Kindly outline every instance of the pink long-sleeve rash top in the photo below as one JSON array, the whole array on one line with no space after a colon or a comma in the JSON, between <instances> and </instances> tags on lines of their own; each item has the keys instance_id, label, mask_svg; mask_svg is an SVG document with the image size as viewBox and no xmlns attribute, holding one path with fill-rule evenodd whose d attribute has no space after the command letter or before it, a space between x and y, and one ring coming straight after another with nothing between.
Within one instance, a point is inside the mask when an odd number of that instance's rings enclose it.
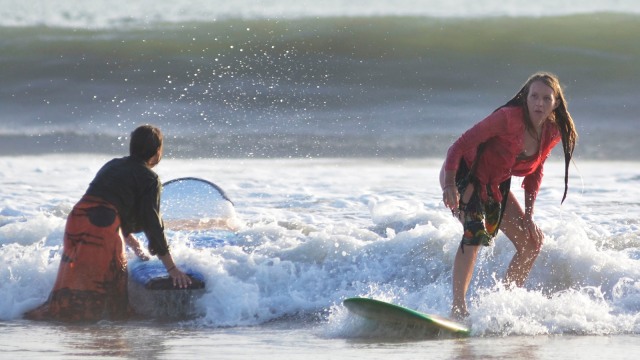
<instances>
[{"instance_id":1,"label":"pink long-sleeve rash top","mask_svg":"<svg viewBox=\"0 0 640 360\"><path fill-rule=\"evenodd\" d=\"M502 201L502 197L497 185L513 176L525 177L521 185L530 196L536 197L542 181L543 173L543 165L555 145L561 140L559 131L555 123L551 121L546 121L543 126L539 149L534 155L519 159L518 155L523 152L524 144L525 127L523 109L519 107L505 107L494 112L468 130L449 148L445 162L445 170L456 172L462 158L470 168L475 159L478 147L482 143L486 144L479 157L474 175L480 185L479 193L482 199L487 200L487 186L490 187L496 201Z\"/></svg>"}]
</instances>

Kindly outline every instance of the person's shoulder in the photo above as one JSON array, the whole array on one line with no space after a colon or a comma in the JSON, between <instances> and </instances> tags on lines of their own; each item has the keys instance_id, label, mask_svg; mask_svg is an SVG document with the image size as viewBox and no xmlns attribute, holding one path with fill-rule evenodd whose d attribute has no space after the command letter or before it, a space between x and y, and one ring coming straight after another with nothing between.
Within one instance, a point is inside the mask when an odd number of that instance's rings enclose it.
<instances>
[{"instance_id":1,"label":"person's shoulder","mask_svg":"<svg viewBox=\"0 0 640 360\"><path fill-rule=\"evenodd\" d=\"M496 110L502 113L508 120L522 120L524 115L522 107L518 106L506 106Z\"/></svg>"},{"instance_id":2,"label":"person's shoulder","mask_svg":"<svg viewBox=\"0 0 640 360\"><path fill-rule=\"evenodd\" d=\"M119 157L121 158L113 158L105 163L105 165L114 164L116 164L121 163L125 161L125 158L123 157Z\"/></svg>"},{"instance_id":3,"label":"person's shoulder","mask_svg":"<svg viewBox=\"0 0 640 360\"><path fill-rule=\"evenodd\" d=\"M496 122L496 124L501 124L504 130L508 130L519 131L524 125L523 116L523 111L521 107L507 106L509 107L502 107L496 110L492 115Z\"/></svg>"},{"instance_id":4,"label":"person's shoulder","mask_svg":"<svg viewBox=\"0 0 640 360\"><path fill-rule=\"evenodd\" d=\"M122 167L125 162L125 158L114 158L108 161L101 167L100 172L110 171L114 171L114 170Z\"/></svg>"},{"instance_id":5,"label":"person's shoulder","mask_svg":"<svg viewBox=\"0 0 640 360\"><path fill-rule=\"evenodd\" d=\"M122 162L133 171L139 174L143 174L147 177L157 180L158 179L158 175L142 161L134 157L128 156L121 158Z\"/></svg>"}]
</instances>

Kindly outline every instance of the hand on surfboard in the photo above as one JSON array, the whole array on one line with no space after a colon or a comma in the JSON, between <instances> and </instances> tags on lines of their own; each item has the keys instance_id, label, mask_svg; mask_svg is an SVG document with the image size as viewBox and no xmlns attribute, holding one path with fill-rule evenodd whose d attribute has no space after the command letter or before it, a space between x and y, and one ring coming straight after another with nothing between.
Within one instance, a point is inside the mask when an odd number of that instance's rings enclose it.
<instances>
[{"instance_id":1,"label":"hand on surfboard","mask_svg":"<svg viewBox=\"0 0 640 360\"><path fill-rule=\"evenodd\" d=\"M192 281L190 277L186 275L186 274L176 267L171 268L168 272L171 277L173 281L173 285L174 287L185 288L189 287L192 283Z\"/></svg>"}]
</instances>

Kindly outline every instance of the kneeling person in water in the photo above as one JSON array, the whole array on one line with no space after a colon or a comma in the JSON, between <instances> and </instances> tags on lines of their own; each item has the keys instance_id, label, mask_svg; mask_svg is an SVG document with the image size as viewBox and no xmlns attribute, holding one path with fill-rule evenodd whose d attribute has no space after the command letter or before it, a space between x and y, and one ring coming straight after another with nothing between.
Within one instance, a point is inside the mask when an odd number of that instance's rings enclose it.
<instances>
[{"instance_id":1,"label":"kneeling person in water","mask_svg":"<svg viewBox=\"0 0 640 360\"><path fill-rule=\"evenodd\" d=\"M47 301L37 308L26 313L25 318L36 320L82 321L115 320L125 319L130 315L127 288L128 276L125 243L131 246L137 255L143 259L149 259L132 233L143 231L148 239L149 252L159 257L173 280L174 286L188 287L192 280L176 266L169 250L159 209L162 185L158 176L152 169L161 161L163 150L163 136L158 128L148 125L144 125L135 129L130 136L130 156L110 160L99 170L85 194L72 210L68 217L65 229L62 255L55 284Z\"/></svg>"}]
</instances>

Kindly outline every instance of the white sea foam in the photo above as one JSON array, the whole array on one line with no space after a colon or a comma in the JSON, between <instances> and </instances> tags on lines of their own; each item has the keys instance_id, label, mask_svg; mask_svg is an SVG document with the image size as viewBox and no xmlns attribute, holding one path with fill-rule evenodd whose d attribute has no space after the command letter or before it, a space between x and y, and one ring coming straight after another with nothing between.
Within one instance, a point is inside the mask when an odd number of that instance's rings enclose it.
<instances>
[{"instance_id":1,"label":"white sea foam","mask_svg":"<svg viewBox=\"0 0 640 360\"><path fill-rule=\"evenodd\" d=\"M637 2L632 0L599 0L559 2L551 0L545 0L524 4L517 0L500 1L492 0L484 0L471 2L464 0L442 1L398 0L393 2L381 0L374 1L360 0L343 1L339 0L316 1L268 0L257 1L251 0L223 1L193 0L145 0L133 1L121 0L101 1L63 0L54 2L46 0L32 0L27 2L18 0L1 0L0 5L0 25L9 26L47 26L58 27L103 28L130 26L145 26L155 23L161 23L222 20L232 18L291 18L314 17L355 16L423 16L446 17L528 16L541 16L604 12L639 13L640 9Z\"/></svg>"},{"instance_id":2,"label":"white sea foam","mask_svg":"<svg viewBox=\"0 0 640 360\"><path fill-rule=\"evenodd\" d=\"M220 185L234 202L241 225L236 244L207 250L193 249L179 233L171 237L173 253L179 264L187 264L204 273L209 287L197 304L200 315L194 322L204 326L231 326L261 324L280 317L315 314L328 319L327 332L329 336L352 321L339 305L342 299L353 296L369 296L405 305L425 312L447 314L450 304L451 267L462 229L442 206L437 182L440 160L397 161L344 159L252 160L225 160L213 159L183 160L165 159L157 169L163 180L186 176L202 177ZM628 189L637 186L636 163L580 163L582 179L572 174L569 198L561 207L562 164L550 161L536 209L536 217L548 239L525 288L506 292L499 283L514 250L502 234L493 247L482 250L470 292L471 320L475 334L616 334L640 331L640 288L638 200ZM56 274L66 212L78 199L105 158L77 155L0 158L0 244L0 279L0 319L11 320L45 300ZM512 190L522 194L515 180Z\"/></svg>"}]
</instances>

